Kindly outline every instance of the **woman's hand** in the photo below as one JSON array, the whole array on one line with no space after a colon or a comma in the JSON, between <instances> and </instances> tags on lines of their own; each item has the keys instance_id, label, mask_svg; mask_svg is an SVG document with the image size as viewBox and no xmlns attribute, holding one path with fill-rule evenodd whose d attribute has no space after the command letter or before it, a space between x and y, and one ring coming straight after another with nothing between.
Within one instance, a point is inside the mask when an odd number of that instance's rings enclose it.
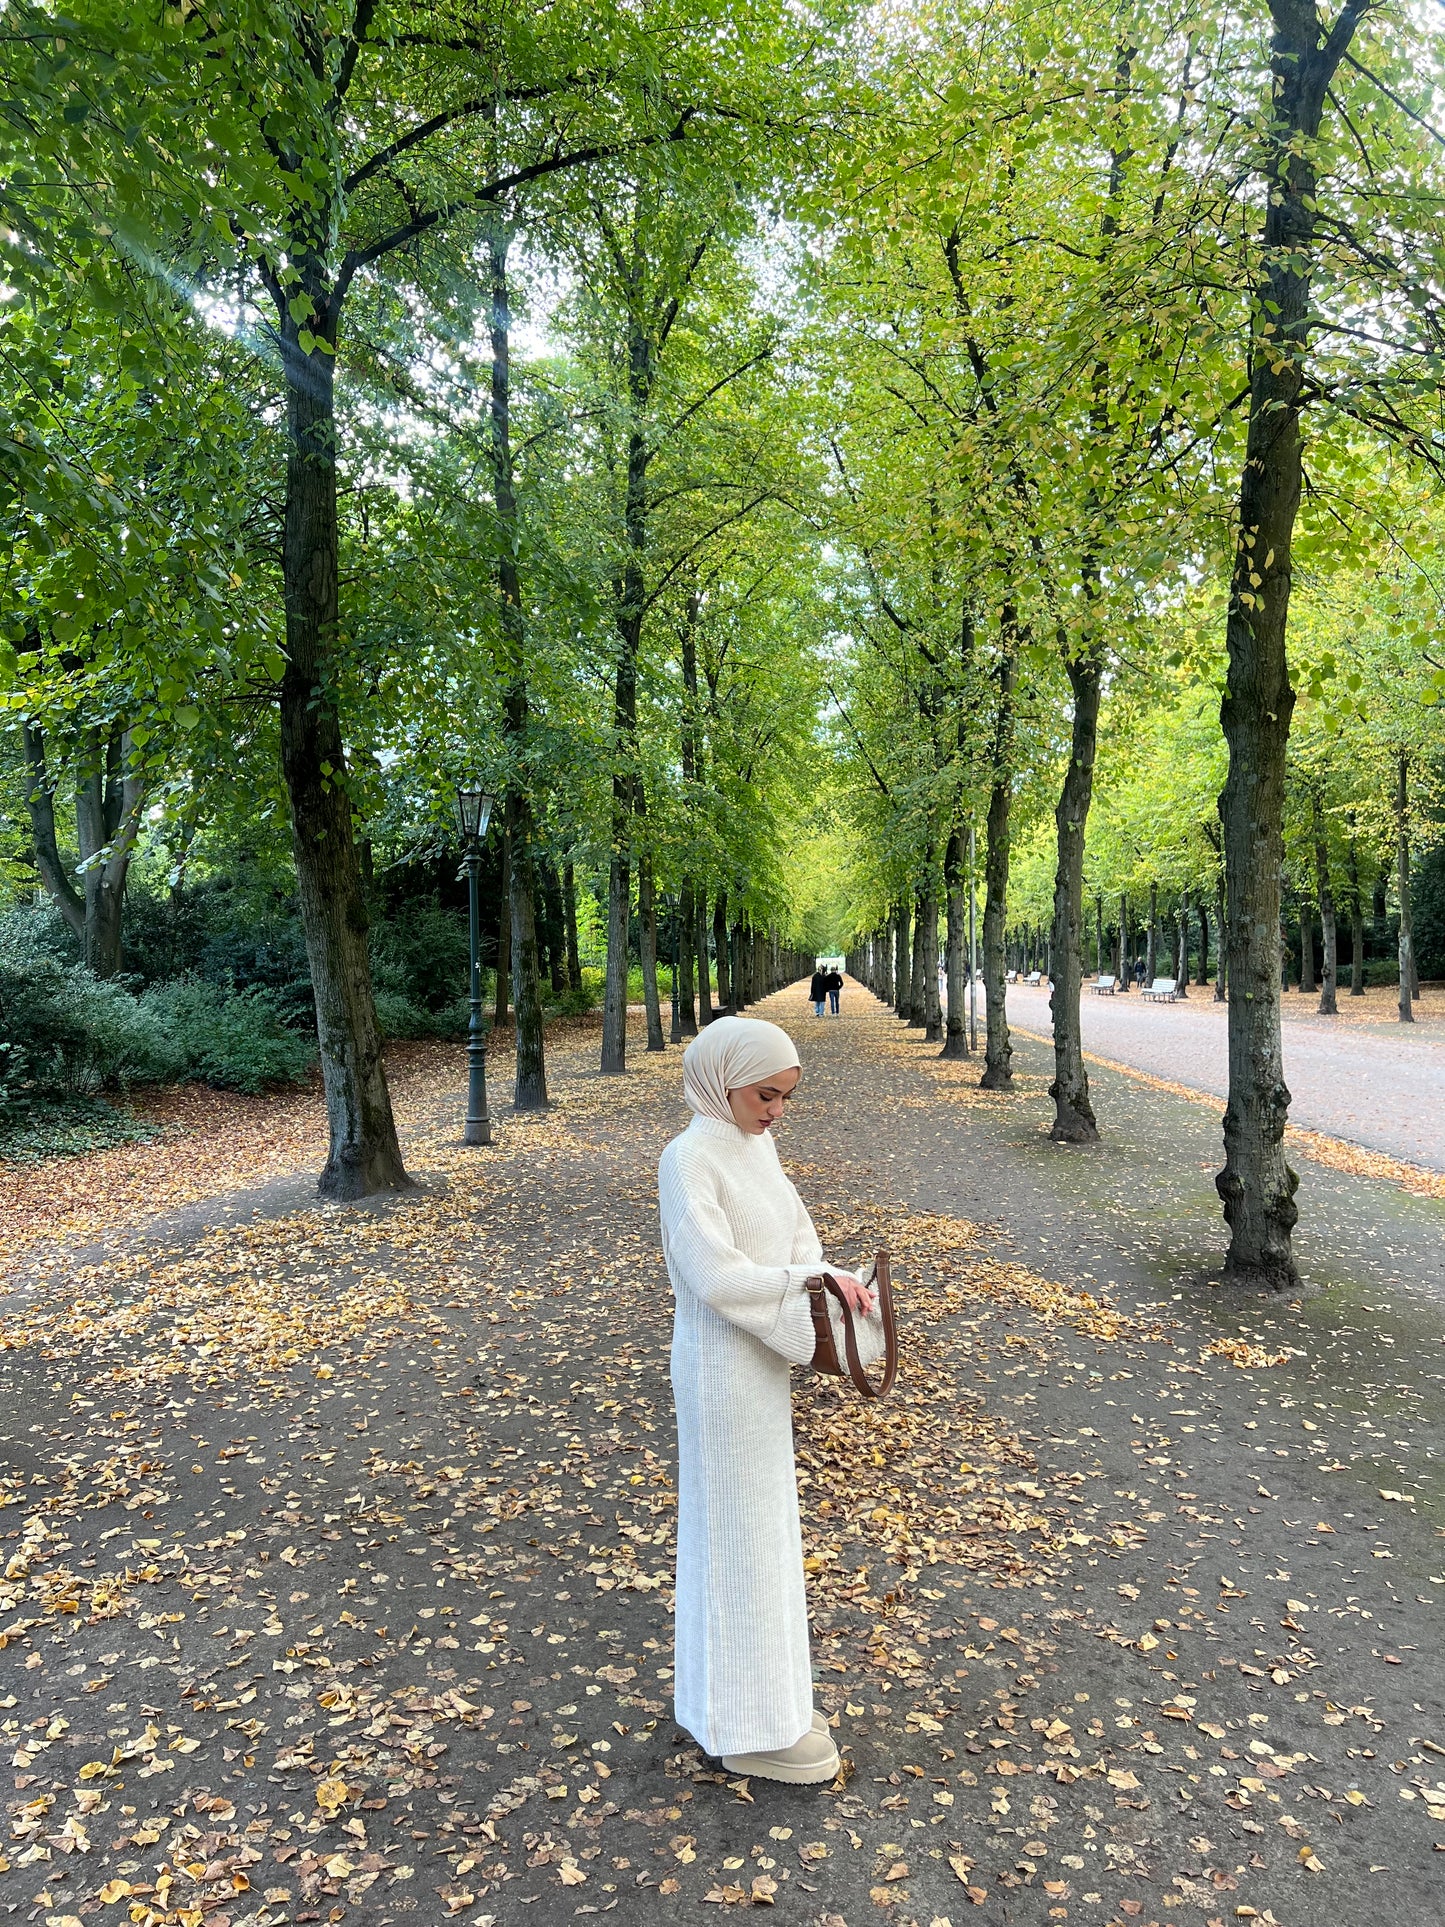
<instances>
[{"instance_id":1,"label":"woman's hand","mask_svg":"<svg viewBox=\"0 0 1445 1927\"><path fill-rule=\"evenodd\" d=\"M876 1309L874 1294L856 1275L840 1271L834 1271L830 1275L834 1277L851 1309L858 1315L866 1317Z\"/></svg>"}]
</instances>

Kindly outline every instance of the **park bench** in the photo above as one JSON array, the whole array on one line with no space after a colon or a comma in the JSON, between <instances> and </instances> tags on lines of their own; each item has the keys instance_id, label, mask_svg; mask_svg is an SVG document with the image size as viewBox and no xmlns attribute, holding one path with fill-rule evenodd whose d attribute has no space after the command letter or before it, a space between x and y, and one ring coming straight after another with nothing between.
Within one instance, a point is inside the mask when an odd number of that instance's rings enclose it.
<instances>
[{"instance_id":1,"label":"park bench","mask_svg":"<svg viewBox=\"0 0 1445 1927\"><path fill-rule=\"evenodd\" d=\"M1142 994L1145 1000L1172 1002L1177 1000L1177 980L1169 978L1155 978L1150 986L1144 989Z\"/></svg>"},{"instance_id":2,"label":"park bench","mask_svg":"<svg viewBox=\"0 0 1445 1927\"><path fill-rule=\"evenodd\" d=\"M1032 987L1037 987L1041 985L1042 979L1042 973L1036 970L1029 973L1024 980L1026 985Z\"/></svg>"},{"instance_id":3,"label":"park bench","mask_svg":"<svg viewBox=\"0 0 1445 1927\"><path fill-rule=\"evenodd\" d=\"M1009 970L1006 974L1006 979L1007 983L1017 983L1019 979L1019 973L1015 970Z\"/></svg>"},{"instance_id":4,"label":"park bench","mask_svg":"<svg viewBox=\"0 0 1445 1927\"><path fill-rule=\"evenodd\" d=\"M1116 993L1117 985L1117 979L1115 975L1106 973L1098 975L1093 987L1095 994L1108 995L1112 996Z\"/></svg>"}]
</instances>

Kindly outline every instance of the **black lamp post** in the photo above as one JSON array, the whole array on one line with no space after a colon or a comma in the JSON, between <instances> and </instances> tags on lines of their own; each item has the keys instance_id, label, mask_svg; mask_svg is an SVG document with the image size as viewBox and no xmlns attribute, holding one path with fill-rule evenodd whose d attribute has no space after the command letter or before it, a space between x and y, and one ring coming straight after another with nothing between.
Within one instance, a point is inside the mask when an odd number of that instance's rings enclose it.
<instances>
[{"instance_id":1,"label":"black lamp post","mask_svg":"<svg viewBox=\"0 0 1445 1927\"><path fill-rule=\"evenodd\" d=\"M493 1139L486 1094L484 1033L482 1013L479 914L479 875L482 842L488 826L494 798L475 785L457 788L457 810L469 886L470 972L470 1012L468 1050L468 1106L463 1138L464 1145L488 1145Z\"/></svg>"}]
</instances>

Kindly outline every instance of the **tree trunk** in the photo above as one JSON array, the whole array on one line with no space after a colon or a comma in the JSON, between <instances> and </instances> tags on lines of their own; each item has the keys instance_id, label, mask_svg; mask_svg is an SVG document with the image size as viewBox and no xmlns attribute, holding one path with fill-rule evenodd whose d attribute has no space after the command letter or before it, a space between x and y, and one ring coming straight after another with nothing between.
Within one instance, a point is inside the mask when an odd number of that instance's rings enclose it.
<instances>
[{"instance_id":1,"label":"tree trunk","mask_svg":"<svg viewBox=\"0 0 1445 1927\"><path fill-rule=\"evenodd\" d=\"M695 1036L698 1030L694 989L694 929L695 923L693 886L690 879L683 878L676 915L679 927L678 953L679 969L678 995L680 1035L686 1039Z\"/></svg>"},{"instance_id":2,"label":"tree trunk","mask_svg":"<svg viewBox=\"0 0 1445 1927\"><path fill-rule=\"evenodd\" d=\"M1005 607L1000 625L1001 647L991 760L991 784L986 824L985 853L985 904L982 922L982 969L986 1009L985 1062L979 1087L1006 1092L1012 1090L1011 1047L1006 1011L1007 947L1007 906L1010 860L1010 828L1013 773L1014 705L1017 671L1015 646L1017 621L1010 607Z\"/></svg>"},{"instance_id":3,"label":"tree trunk","mask_svg":"<svg viewBox=\"0 0 1445 1927\"><path fill-rule=\"evenodd\" d=\"M508 237L499 217L494 214L487 227L489 276L491 369L489 450L495 525L495 577L498 594L502 732L509 758L503 817L509 863L509 909L512 989L516 1010L516 1062L514 1103L517 1111L544 1110L548 1105L540 966L536 922L537 879L534 856L534 825L528 773L529 703L526 676L526 630L517 558L520 547L510 436L510 313L507 274Z\"/></svg>"},{"instance_id":4,"label":"tree trunk","mask_svg":"<svg viewBox=\"0 0 1445 1927\"><path fill-rule=\"evenodd\" d=\"M568 987L577 992L583 988L583 982L578 939L576 886L573 860L568 858L563 869L563 899Z\"/></svg>"},{"instance_id":5,"label":"tree trunk","mask_svg":"<svg viewBox=\"0 0 1445 1927\"><path fill-rule=\"evenodd\" d=\"M121 969L124 901L130 861L138 836L146 783L136 770L129 730L114 729L105 734L98 730L88 732L86 758L76 779L76 819L83 887L82 947L85 964L99 977L110 978ZM42 738L33 730L30 741L42 754L31 788L31 817L42 878L64 879L54 845L53 802L44 767ZM43 862L38 846L48 826L49 837ZM52 889L51 893L66 916L68 903ZM69 885L70 897L79 897Z\"/></svg>"},{"instance_id":6,"label":"tree trunk","mask_svg":"<svg viewBox=\"0 0 1445 1927\"><path fill-rule=\"evenodd\" d=\"M733 1011L740 1014L747 1001L747 988L744 949L744 922L740 919L732 925L731 946L731 980L733 996Z\"/></svg>"},{"instance_id":7,"label":"tree trunk","mask_svg":"<svg viewBox=\"0 0 1445 1927\"><path fill-rule=\"evenodd\" d=\"M680 633L683 703L680 744L684 810L689 813L700 807L699 779L703 753L700 725L696 647L696 628L702 604L701 594L696 591L688 596ZM681 915L683 919L682 948L684 957L683 1000L684 1025L694 1035L699 1023L706 1025L712 1017L706 921L706 888L687 878L682 885ZM697 971L697 1014L694 1018L692 982L694 964Z\"/></svg>"},{"instance_id":8,"label":"tree trunk","mask_svg":"<svg viewBox=\"0 0 1445 1927\"><path fill-rule=\"evenodd\" d=\"M700 1027L711 1023L714 1015L711 991L711 975L708 938L707 899L705 887L699 886L696 892L694 906L695 919L694 930L698 978L698 1005Z\"/></svg>"},{"instance_id":9,"label":"tree trunk","mask_svg":"<svg viewBox=\"0 0 1445 1927\"><path fill-rule=\"evenodd\" d=\"M625 1071L631 871L631 842L637 735L637 679L645 595L642 559L646 544L646 489L647 447L640 427L635 426L629 438L626 501L627 557L615 591L618 650L615 666L613 746L614 759L609 876L607 974L604 1002L601 1070L606 1075ZM634 340L631 347L634 359L646 348Z\"/></svg>"},{"instance_id":10,"label":"tree trunk","mask_svg":"<svg viewBox=\"0 0 1445 1927\"><path fill-rule=\"evenodd\" d=\"M923 938L922 952L925 1042L942 1042L943 1031L938 978L938 906L931 862L930 877L921 902Z\"/></svg>"},{"instance_id":11,"label":"tree trunk","mask_svg":"<svg viewBox=\"0 0 1445 1927\"><path fill-rule=\"evenodd\" d=\"M1224 870L1222 863L1216 881L1216 903L1217 957L1214 997L1215 1002L1224 1002L1227 997L1227 950L1226 935L1227 925Z\"/></svg>"},{"instance_id":12,"label":"tree trunk","mask_svg":"<svg viewBox=\"0 0 1445 1927\"><path fill-rule=\"evenodd\" d=\"M1409 770L1408 759L1401 753L1397 763L1396 826L1397 833L1396 866L1400 917L1398 941L1399 971L1398 1010L1400 1023L1414 1022L1413 1003L1415 973L1410 875Z\"/></svg>"},{"instance_id":13,"label":"tree trunk","mask_svg":"<svg viewBox=\"0 0 1445 1927\"><path fill-rule=\"evenodd\" d=\"M333 356L321 347L302 353L298 325L283 308L279 330L286 385L288 444L282 556L286 661L279 698L281 767L289 799L298 901L315 1001L331 1145L318 1187L323 1196L344 1200L407 1184L382 1061L367 947L367 918L353 831L341 721L338 708L339 533L337 518ZM333 320L315 323L330 348L336 344Z\"/></svg>"},{"instance_id":14,"label":"tree trunk","mask_svg":"<svg viewBox=\"0 0 1445 1927\"><path fill-rule=\"evenodd\" d=\"M75 889L58 850L55 822L53 782L47 766L44 738L40 725L22 719L22 739L27 768L27 804L31 820L34 861L42 884L84 953L86 949L86 906L83 894Z\"/></svg>"},{"instance_id":15,"label":"tree trunk","mask_svg":"<svg viewBox=\"0 0 1445 1927\"><path fill-rule=\"evenodd\" d=\"M1119 899L1117 970L1118 987L1125 993L1129 991L1131 983L1130 950L1127 893L1121 893Z\"/></svg>"},{"instance_id":16,"label":"tree trunk","mask_svg":"<svg viewBox=\"0 0 1445 1927\"><path fill-rule=\"evenodd\" d=\"M720 890L714 902L713 919L713 942L716 960L718 1003L722 1013L732 1009L732 994L729 958L726 892Z\"/></svg>"},{"instance_id":17,"label":"tree trunk","mask_svg":"<svg viewBox=\"0 0 1445 1927\"><path fill-rule=\"evenodd\" d=\"M925 969L925 900L923 890L915 894L913 932L909 978L909 1028L924 1027L927 1021L927 995ZM935 946L936 942L936 922L935 918Z\"/></svg>"},{"instance_id":18,"label":"tree trunk","mask_svg":"<svg viewBox=\"0 0 1445 1927\"><path fill-rule=\"evenodd\" d=\"M1337 1015L1337 933L1336 912L1324 818L1318 793L1312 793L1312 811L1314 832L1316 879L1322 931L1322 965L1319 1010L1321 1014Z\"/></svg>"},{"instance_id":19,"label":"tree trunk","mask_svg":"<svg viewBox=\"0 0 1445 1927\"><path fill-rule=\"evenodd\" d=\"M494 994L493 1032L499 1031L509 1023L511 995L510 981L512 949L511 930L511 897L509 845L504 834L502 841L502 858L499 900Z\"/></svg>"},{"instance_id":20,"label":"tree trunk","mask_svg":"<svg viewBox=\"0 0 1445 1927\"><path fill-rule=\"evenodd\" d=\"M1363 902L1360 882L1356 841L1352 821L1349 848L1349 876L1351 895L1351 932L1352 950L1350 995L1354 997L1364 997L1364 931Z\"/></svg>"},{"instance_id":21,"label":"tree trunk","mask_svg":"<svg viewBox=\"0 0 1445 1927\"><path fill-rule=\"evenodd\" d=\"M1187 889L1181 892L1177 917L1175 974L1177 996L1186 1000L1190 981L1190 946L1189 901Z\"/></svg>"},{"instance_id":22,"label":"tree trunk","mask_svg":"<svg viewBox=\"0 0 1445 1927\"><path fill-rule=\"evenodd\" d=\"M911 984L912 980L910 932L911 927L910 908L907 899L903 898L899 903L895 933L896 1014L905 1024L911 1020Z\"/></svg>"},{"instance_id":23,"label":"tree trunk","mask_svg":"<svg viewBox=\"0 0 1445 1927\"><path fill-rule=\"evenodd\" d=\"M1221 806L1227 873L1229 980L1229 1097L1224 1121L1225 1165L1217 1181L1231 1235L1225 1275L1286 1290L1299 1284L1292 1248L1297 1178L1284 1157L1283 1140L1289 1105L1281 1048L1279 921L1286 749L1294 704L1286 648L1292 538L1303 478L1299 412L1306 371L1311 297L1311 253L1317 212L1315 146L1328 87L1366 9L1365 0L1346 0L1329 33L1323 32L1314 0L1271 0L1272 116L1264 137L1264 245L1250 352L1250 413L1226 634L1229 666L1221 715L1230 764Z\"/></svg>"},{"instance_id":24,"label":"tree trunk","mask_svg":"<svg viewBox=\"0 0 1445 1927\"><path fill-rule=\"evenodd\" d=\"M565 920L562 892L555 864L549 857L541 866L543 899L546 909L546 932L551 991L554 999L561 1000L568 988L565 948Z\"/></svg>"},{"instance_id":25,"label":"tree trunk","mask_svg":"<svg viewBox=\"0 0 1445 1927\"><path fill-rule=\"evenodd\" d=\"M1203 892L1196 904L1200 930L1200 966L1198 980L1201 987L1207 986L1209 974L1209 932L1208 915Z\"/></svg>"},{"instance_id":26,"label":"tree trunk","mask_svg":"<svg viewBox=\"0 0 1445 1927\"><path fill-rule=\"evenodd\" d=\"M1158 947L1158 887L1156 881L1151 881L1149 893L1149 911L1146 947L1145 982L1151 985L1157 977Z\"/></svg>"},{"instance_id":27,"label":"tree trunk","mask_svg":"<svg viewBox=\"0 0 1445 1927\"><path fill-rule=\"evenodd\" d=\"M1307 890L1301 889L1299 905L1299 924L1301 961L1299 989L1302 993L1313 994L1316 988L1314 962L1313 906Z\"/></svg>"},{"instance_id":28,"label":"tree trunk","mask_svg":"<svg viewBox=\"0 0 1445 1927\"><path fill-rule=\"evenodd\" d=\"M535 930L539 989L545 994L550 973L551 945L544 861L539 858L534 840L533 845L533 870L536 887L533 917Z\"/></svg>"},{"instance_id":29,"label":"tree trunk","mask_svg":"<svg viewBox=\"0 0 1445 1927\"><path fill-rule=\"evenodd\" d=\"M1102 893L1096 892L1096 909L1095 928L1096 950L1096 977L1103 974L1104 958L1104 917Z\"/></svg>"},{"instance_id":30,"label":"tree trunk","mask_svg":"<svg viewBox=\"0 0 1445 1927\"><path fill-rule=\"evenodd\" d=\"M609 864L607 953L603 1013L603 1036L600 1069L604 1075L622 1074L626 1067L626 1025L628 990L631 877L630 851L620 846L616 838L630 834L630 812L626 800L618 798L614 784L612 827L614 841Z\"/></svg>"},{"instance_id":31,"label":"tree trunk","mask_svg":"<svg viewBox=\"0 0 1445 1927\"><path fill-rule=\"evenodd\" d=\"M516 1066L514 1101L517 1111L546 1110L548 1103L545 1069L544 1031L535 912L535 878L532 855L530 808L524 796L514 788L508 790L505 815L509 860L509 924L512 989L515 1007Z\"/></svg>"},{"instance_id":32,"label":"tree trunk","mask_svg":"<svg viewBox=\"0 0 1445 1927\"><path fill-rule=\"evenodd\" d=\"M655 894L651 851L644 846L638 856L638 908L639 944L647 1029L647 1051L651 1053L664 1052L666 1047L663 1029L657 971L657 936Z\"/></svg>"},{"instance_id":33,"label":"tree trunk","mask_svg":"<svg viewBox=\"0 0 1445 1927\"><path fill-rule=\"evenodd\" d=\"M1082 972L1083 865L1086 823L1091 799L1101 682L1098 660L1088 652L1066 662L1073 698L1071 754L1056 811L1057 858L1050 970L1055 1076L1049 1091L1055 1102L1055 1116L1050 1135L1055 1141L1080 1143L1098 1140L1083 1058L1080 1019Z\"/></svg>"},{"instance_id":34,"label":"tree trunk","mask_svg":"<svg viewBox=\"0 0 1445 1927\"><path fill-rule=\"evenodd\" d=\"M947 998L946 1031L941 1058L963 1058L969 1055L967 1020L968 926L968 880L966 872L967 834L957 825L950 834L945 854L944 873L947 896Z\"/></svg>"}]
</instances>

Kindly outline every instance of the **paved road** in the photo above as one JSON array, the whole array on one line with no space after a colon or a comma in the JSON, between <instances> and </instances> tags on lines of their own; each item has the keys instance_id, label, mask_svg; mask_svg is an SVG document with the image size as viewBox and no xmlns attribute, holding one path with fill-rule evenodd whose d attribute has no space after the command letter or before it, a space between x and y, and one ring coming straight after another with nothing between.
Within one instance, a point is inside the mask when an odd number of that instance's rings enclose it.
<instances>
[{"instance_id":1,"label":"paved road","mask_svg":"<svg viewBox=\"0 0 1445 1927\"><path fill-rule=\"evenodd\" d=\"M1292 1094L1291 1122L1436 1171L1445 1171L1445 1040L1420 1032L1403 1037L1386 1030L1350 1026L1332 1030L1286 1016L1283 1027L1286 1077ZM1145 1003L1140 996L1097 997L1086 990L1081 1011L1085 1050L1188 1087L1224 1096L1226 1089L1225 1008L1199 995L1173 1005ZM1038 1035L1052 1036L1048 991L1010 986L1007 1003L1011 1023Z\"/></svg>"}]
</instances>

